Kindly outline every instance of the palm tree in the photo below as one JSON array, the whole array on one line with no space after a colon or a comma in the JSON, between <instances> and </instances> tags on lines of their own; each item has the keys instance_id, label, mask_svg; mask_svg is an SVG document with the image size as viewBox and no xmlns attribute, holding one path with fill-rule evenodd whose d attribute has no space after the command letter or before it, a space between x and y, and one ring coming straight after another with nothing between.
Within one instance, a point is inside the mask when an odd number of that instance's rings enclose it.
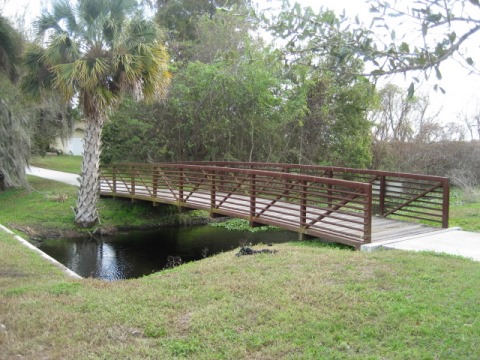
<instances>
[{"instance_id":1,"label":"palm tree","mask_svg":"<svg viewBox=\"0 0 480 360\"><path fill-rule=\"evenodd\" d=\"M84 150L75 220L79 226L90 227L98 221L97 205L99 185L99 162L101 142L101 131L110 111L118 105L123 94L130 93L138 100L154 101L165 97L170 77L167 69L169 60L167 52L163 44L161 31L154 22L143 18L135 0L78 0L75 6L67 0L56 0L52 5L52 10L43 14L36 22L39 35L49 36L46 47L34 46L27 49L25 60L29 72L25 77L21 88L33 96L40 96L44 88L54 88L68 101L77 101L87 123L84 138Z\"/></svg>"}]
</instances>

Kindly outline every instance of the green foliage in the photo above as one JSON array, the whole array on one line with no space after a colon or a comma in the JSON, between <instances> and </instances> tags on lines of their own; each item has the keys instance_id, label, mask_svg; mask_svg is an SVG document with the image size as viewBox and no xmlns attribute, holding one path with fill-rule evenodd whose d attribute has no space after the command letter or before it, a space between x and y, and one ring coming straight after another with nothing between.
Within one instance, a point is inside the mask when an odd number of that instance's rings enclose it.
<instances>
[{"instance_id":1,"label":"green foliage","mask_svg":"<svg viewBox=\"0 0 480 360\"><path fill-rule=\"evenodd\" d=\"M231 219L221 222L211 223L210 226L224 228L231 231L248 231L253 233L257 232L268 231L275 231L279 229L272 226L264 226L252 227L249 225L249 221L241 219L237 219L233 218L235 219Z\"/></svg>"},{"instance_id":2,"label":"green foliage","mask_svg":"<svg viewBox=\"0 0 480 360\"><path fill-rule=\"evenodd\" d=\"M440 66L444 61L458 54L467 68L476 71L474 59L462 53L463 46L479 32L480 6L478 1L462 0L448 0L444 1L432 0L405 1L387 0L368 0L369 8L374 17L370 26L361 23L357 16L354 22L343 14L336 16L332 11L321 8L317 13L309 7L303 9L299 3L291 6L289 1L284 0L282 12L272 18L264 17L274 36L284 38L286 42L285 51L295 59L304 63L315 64L324 57L336 58L339 63L351 59L359 59L370 64L370 75L375 77L410 71L419 71L424 73L426 77L434 76L440 81L442 77ZM415 30L413 38L409 33L398 36L395 26L408 23ZM416 77L409 88L410 97L415 92L414 83L420 81ZM436 84L433 89L444 92L443 88ZM390 40L382 41L382 35L390 36Z\"/></svg>"},{"instance_id":3,"label":"green foliage","mask_svg":"<svg viewBox=\"0 0 480 360\"><path fill-rule=\"evenodd\" d=\"M378 64L383 61L385 65L383 69L386 73L400 73L413 70L429 70L428 75L433 71L438 81L443 78L439 67L442 62L450 58L460 51L462 45L473 38L480 30L478 23L480 15L480 5L478 1L464 0L449 0L445 1L427 0L415 1L415 6L409 7L396 1L370 0L370 12L380 15L384 14L388 16L375 16L371 27L386 27L390 21L399 21L408 17L424 40L418 44L409 47L404 41L400 42L393 36L391 38L392 42L384 45L383 49L373 46L369 51ZM462 56L465 66L474 70L474 60L467 56Z\"/></svg>"},{"instance_id":4,"label":"green foliage","mask_svg":"<svg viewBox=\"0 0 480 360\"><path fill-rule=\"evenodd\" d=\"M14 29L9 20L0 14L0 72L6 74L10 81L16 81L18 77L18 67L23 45L23 39L19 32Z\"/></svg>"},{"instance_id":5,"label":"green foliage","mask_svg":"<svg viewBox=\"0 0 480 360\"><path fill-rule=\"evenodd\" d=\"M177 42L184 42L196 40L198 34L196 26L200 18L207 16L211 18L216 14L217 8L228 9L235 5L243 5L251 2L247 0L172 0L156 0L157 8L156 19L160 25L164 26L168 31L170 40Z\"/></svg>"},{"instance_id":6,"label":"green foliage","mask_svg":"<svg viewBox=\"0 0 480 360\"><path fill-rule=\"evenodd\" d=\"M306 91L308 112L300 124L291 130L292 142L290 149L291 155L288 162L294 162L364 168L371 164L371 145L370 130L371 124L367 117L367 113L374 103L375 99L375 91L373 85L364 78L360 77L343 75L339 76L329 71L321 70L316 73L312 74L312 78L304 84ZM355 66L352 66L351 72L355 72Z\"/></svg>"},{"instance_id":7,"label":"green foliage","mask_svg":"<svg viewBox=\"0 0 480 360\"><path fill-rule=\"evenodd\" d=\"M190 63L176 74L168 99L164 104L147 107L137 107L130 101L125 102L117 113L112 115L112 121L106 126L103 138L104 148L103 161L223 160L280 160L283 149L284 126L295 117L299 110L289 104L293 99L294 92L281 91L285 81L278 63L265 62L268 52L261 52L251 49L249 58L234 61L224 60L209 64L198 62Z\"/></svg>"}]
</instances>

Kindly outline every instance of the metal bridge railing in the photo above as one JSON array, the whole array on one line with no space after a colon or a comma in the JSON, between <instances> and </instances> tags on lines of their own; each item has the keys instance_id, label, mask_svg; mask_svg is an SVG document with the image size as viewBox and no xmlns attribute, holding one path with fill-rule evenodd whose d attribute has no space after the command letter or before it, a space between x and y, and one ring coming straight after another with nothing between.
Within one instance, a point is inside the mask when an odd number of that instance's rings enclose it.
<instances>
[{"instance_id":1,"label":"metal bridge railing","mask_svg":"<svg viewBox=\"0 0 480 360\"><path fill-rule=\"evenodd\" d=\"M371 242L372 228L372 190L374 186L370 183L324 177L282 171L262 170L259 166L254 169L241 165L234 167L206 164L184 164L163 163L159 164L110 164L101 166L100 195L125 197L198 209L207 209L212 215L224 215L247 219L252 224L267 224L298 232L302 235L306 234L357 247L362 244Z\"/></svg>"},{"instance_id":2,"label":"metal bridge railing","mask_svg":"<svg viewBox=\"0 0 480 360\"><path fill-rule=\"evenodd\" d=\"M384 217L392 217L410 221L419 221L429 224L448 228L449 218L449 179L445 177L361 169L324 166L270 163L220 162L203 162L211 166L228 167L274 171L289 173L302 174L334 179L339 179L372 184L373 189L372 196L374 214ZM196 162L197 166L203 163Z\"/></svg>"}]
</instances>

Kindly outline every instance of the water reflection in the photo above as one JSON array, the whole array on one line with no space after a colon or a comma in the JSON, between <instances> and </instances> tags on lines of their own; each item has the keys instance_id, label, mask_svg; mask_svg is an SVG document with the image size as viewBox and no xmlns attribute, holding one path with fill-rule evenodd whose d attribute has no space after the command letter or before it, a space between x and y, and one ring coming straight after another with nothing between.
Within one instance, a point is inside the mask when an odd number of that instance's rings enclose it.
<instances>
[{"instance_id":1,"label":"water reflection","mask_svg":"<svg viewBox=\"0 0 480 360\"><path fill-rule=\"evenodd\" d=\"M133 231L99 239L55 239L44 241L39 248L83 277L93 277L108 280L115 280L140 277L164 269L168 256L179 256L185 262L201 259L203 257L236 248L245 243L278 243L296 240L297 234L290 232L264 232L254 233L238 231L230 231L220 228L208 226L198 226L177 228L171 227L146 231Z\"/></svg>"}]
</instances>

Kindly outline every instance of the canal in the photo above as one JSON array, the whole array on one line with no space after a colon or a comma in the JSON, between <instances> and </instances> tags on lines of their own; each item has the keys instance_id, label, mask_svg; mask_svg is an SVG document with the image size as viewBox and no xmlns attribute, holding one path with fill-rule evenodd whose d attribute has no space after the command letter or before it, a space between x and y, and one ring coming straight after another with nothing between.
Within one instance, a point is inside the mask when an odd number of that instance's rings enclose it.
<instances>
[{"instance_id":1,"label":"canal","mask_svg":"<svg viewBox=\"0 0 480 360\"><path fill-rule=\"evenodd\" d=\"M173 262L178 262L179 258L184 262L190 262L247 245L278 243L293 241L298 238L298 233L283 231L263 231L254 233L247 231L231 231L224 228L205 225L188 227L168 227L152 230L130 231L96 239L75 238L71 239L53 239L42 242L39 248L81 276L98 278L110 281L141 277L164 269Z\"/></svg>"}]
</instances>

